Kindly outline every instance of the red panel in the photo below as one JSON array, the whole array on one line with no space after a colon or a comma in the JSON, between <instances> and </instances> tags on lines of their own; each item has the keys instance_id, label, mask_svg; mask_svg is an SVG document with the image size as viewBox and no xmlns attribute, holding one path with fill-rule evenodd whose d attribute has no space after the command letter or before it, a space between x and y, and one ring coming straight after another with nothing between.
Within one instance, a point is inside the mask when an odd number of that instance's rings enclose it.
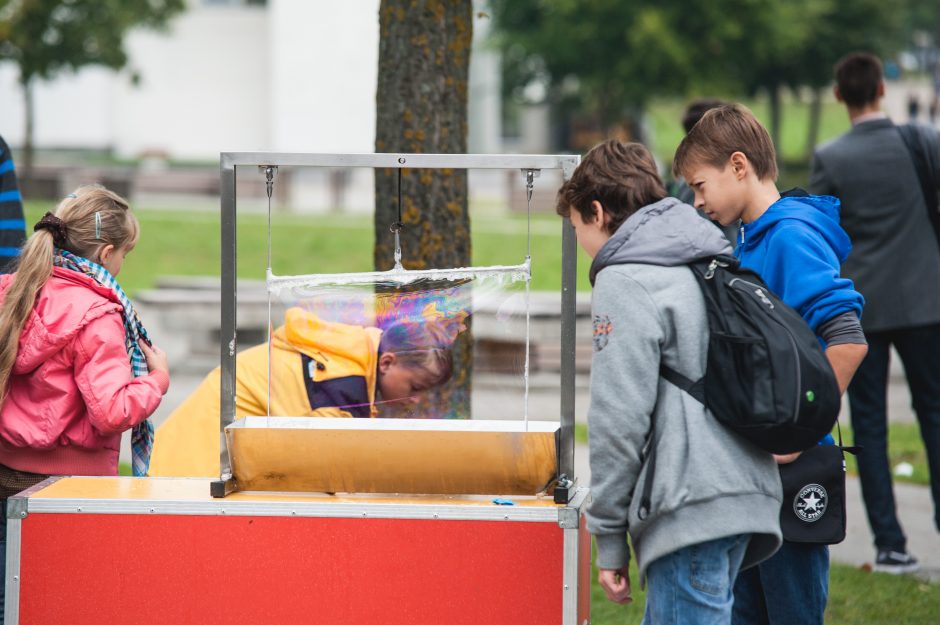
<instances>
[{"instance_id":1,"label":"red panel","mask_svg":"<svg viewBox=\"0 0 940 625\"><path fill-rule=\"evenodd\" d=\"M561 622L563 531L554 523L312 518L33 514L23 521L20 624L31 625L66 623L72 625L281 624L299 623L380 624L449 623L541 624Z\"/></svg>"}]
</instances>

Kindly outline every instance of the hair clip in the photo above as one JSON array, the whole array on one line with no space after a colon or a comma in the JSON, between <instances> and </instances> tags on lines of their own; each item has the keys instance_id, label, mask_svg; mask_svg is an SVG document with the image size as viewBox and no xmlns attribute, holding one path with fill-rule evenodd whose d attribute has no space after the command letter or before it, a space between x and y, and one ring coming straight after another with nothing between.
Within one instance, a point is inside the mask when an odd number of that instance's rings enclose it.
<instances>
[{"instance_id":1,"label":"hair clip","mask_svg":"<svg viewBox=\"0 0 940 625\"><path fill-rule=\"evenodd\" d=\"M66 198L74 199L77 199L78 196L74 193L71 193L66 196Z\"/></svg>"},{"instance_id":2,"label":"hair clip","mask_svg":"<svg viewBox=\"0 0 940 625\"><path fill-rule=\"evenodd\" d=\"M100 241L101 237L101 219L100 212L96 211L95 214L95 239Z\"/></svg>"}]
</instances>

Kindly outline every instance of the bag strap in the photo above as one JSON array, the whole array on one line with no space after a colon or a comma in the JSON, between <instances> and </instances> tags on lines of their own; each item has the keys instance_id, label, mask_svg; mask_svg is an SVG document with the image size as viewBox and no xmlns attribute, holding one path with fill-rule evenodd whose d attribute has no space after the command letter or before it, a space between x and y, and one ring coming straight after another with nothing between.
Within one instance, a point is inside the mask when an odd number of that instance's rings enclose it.
<instances>
[{"instance_id":1,"label":"bag strap","mask_svg":"<svg viewBox=\"0 0 940 625\"><path fill-rule=\"evenodd\" d=\"M704 377L696 381L694 381L666 365L661 363L659 373L664 379L690 395L695 399L704 405L705 403L705 390Z\"/></svg>"},{"instance_id":2,"label":"bag strap","mask_svg":"<svg viewBox=\"0 0 940 625\"><path fill-rule=\"evenodd\" d=\"M844 445L839 421L837 419L836 423L838 439L838 447L844 452L850 453L853 455L857 455L860 450L861 452L862 447L857 445L847 446Z\"/></svg>"},{"instance_id":3,"label":"bag strap","mask_svg":"<svg viewBox=\"0 0 940 625\"><path fill-rule=\"evenodd\" d=\"M931 224L939 245L940 243L940 211L938 207L937 185L932 176L929 165L929 156L924 152L922 144L918 139L916 127L910 124L896 127L914 164L915 170L925 202Z\"/></svg>"},{"instance_id":4,"label":"bag strap","mask_svg":"<svg viewBox=\"0 0 940 625\"><path fill-rule=\"evenodd\" d=\"M693 381L677 371L661 363L660 368L660 376L680 389L686 392L699 402L705 405L704 377L697 381ZM648 438L649 444L649 454L647 462L647 472L638 510L638 517L642 520L646 519L650 511L653 477L655 473L656 457L654 439L654 431L652 422Z\"/></svg>"}]
</instances>

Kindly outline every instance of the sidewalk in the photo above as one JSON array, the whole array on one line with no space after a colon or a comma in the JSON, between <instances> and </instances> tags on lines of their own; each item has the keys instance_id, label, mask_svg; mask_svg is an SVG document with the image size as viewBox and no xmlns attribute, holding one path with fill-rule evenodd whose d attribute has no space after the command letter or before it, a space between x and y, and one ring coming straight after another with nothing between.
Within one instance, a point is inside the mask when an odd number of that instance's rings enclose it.
<instances>
[{"instance_id":1,"label":"sidewalk","mask_svg":"<svg viewBox=\"0 0 940 625\"><path fill-rule=\"evenodd\" d=\"M926 487L896 482L894 488L900 522L908 537L908 549L920 561L921 569L917 576L940 584L940 536L933 524L933 506L929 491ZM832 546L830 552L832 561L859 567L873 564L875 552L861 497L858 479L849 475L846 483L847 505L847 534L845 542ZM577 444L575 454L575 469L578 482L583 485L590 485L589 455L587 445Z\"/></svg>"}]
</instances>

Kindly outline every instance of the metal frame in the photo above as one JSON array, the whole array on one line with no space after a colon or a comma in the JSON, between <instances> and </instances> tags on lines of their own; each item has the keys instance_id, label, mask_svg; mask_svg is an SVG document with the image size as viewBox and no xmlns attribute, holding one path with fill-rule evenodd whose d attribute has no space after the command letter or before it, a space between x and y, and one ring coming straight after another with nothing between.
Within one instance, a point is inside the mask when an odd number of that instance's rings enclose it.
<instances>
[{"instance_id":1,"label":"metal frame","mask_svg":"<svg viewBox=\"0 0 940 625\"><path fill-rule=\"evenodd\" d=\"M211 492L214 497L223 497L235 489L224 429L235 421L235 385L237 330L236 308L237 298L236 263L236 177L239 167L263 168L275 166L338 167L453 169L515 169L528 170L559 169L567 182L581 160L579 155L420 154L324 154L269 152L222 152L220 157L221 235L221 336L220 347L221 369L220 400L220 481L212 483ZM575 318L576 292L576 240L570 222L564 219L562 240L561 399L561 429L559 453L559 475L574 481Z\"/></svg>"},{"instance_id":2,"label":"metal frame","mask_svg":"<svg viewBox=\"0 0 940 625\"><path fill-rule=\"evenodd\" d=\"M142 499L31 497L60 478L45 481L9 500L20 500L14 512L8 512L8 523L20 523L30 515L43 513L64 514L117 514L208 516L262 516L340 518L369 518L533 522L555 522L564 530L578 530L580 517L588 500L588 488L578 488L569 503L564 506L499 505L474 498L464 504L405 501L401 503L388 503L388 497L377 496L381 502L364 498L362 502L339 501L333 496L312 497L307 494L288 501L274 493L260 495L271 495L271 501L208 498L204 500L180 499ZM15 553L14 566L19 567L19 541L14 552L8 537L8 565L11 561L11 553ZM204 478L156 478L147 479L161 481L190 480L204 482ZM84 479L135 480L140 478L124 477L81 478ZM11 584L8 576L7 591Z\"/></svg>"}]
</instances>

